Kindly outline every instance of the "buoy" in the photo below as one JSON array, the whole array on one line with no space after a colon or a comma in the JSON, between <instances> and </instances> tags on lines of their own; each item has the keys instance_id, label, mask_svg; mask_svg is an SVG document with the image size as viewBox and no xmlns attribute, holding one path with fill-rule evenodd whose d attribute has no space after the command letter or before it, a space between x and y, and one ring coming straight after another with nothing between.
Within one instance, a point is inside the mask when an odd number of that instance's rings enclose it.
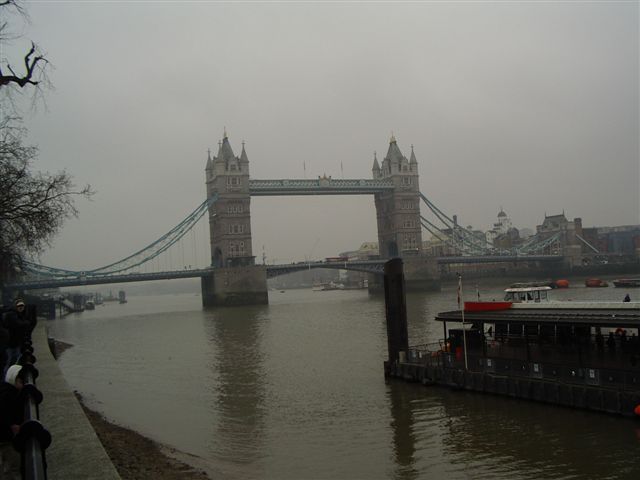
<instances>
[{"instance_id":1,"label":"buoy","mask_svg":"<svg viewBox=\"0 0 640 480\"><path fill-rule=\"evenodd\" d=\"M634 411L635 415L640 416L640 404L638 404L634 409Z\"/></svg>"}]
</instances>

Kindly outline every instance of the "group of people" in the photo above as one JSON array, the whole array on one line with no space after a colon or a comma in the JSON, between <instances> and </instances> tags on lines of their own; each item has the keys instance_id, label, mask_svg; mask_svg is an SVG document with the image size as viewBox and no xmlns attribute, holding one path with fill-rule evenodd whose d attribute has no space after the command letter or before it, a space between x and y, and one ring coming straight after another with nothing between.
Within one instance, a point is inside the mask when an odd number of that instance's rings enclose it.
<instances>
[{"instance_id":1,"label":"group of people","mask_svg":"<svg viewBox=\"0 0 640 480\"><path fill-rule=\"evenodd\" d=\"M619 348L621 352L635 354L640 352L640 340L634 332L629 338L625 329L619 328L614 332L610 331L605 342L605 338L601 332L599 327L596 330L595 342L598 353L603 353L605 349L605 343L608 350L611 354L615 354L616 350Z\"/></svg>"},{"instance_id":2,"label":"group of people","mask_svg":"<svg viewBox=\"0 0 640 480\"><path fill-rule=\"evenodd\" d=\"M19 298L14 301L13 308L2 313L0 321L0 366L2 370L2 382L0 382L0 442L11 440L19 431L23 416L23 407L20 398L20 391L24 384L22 376L22 366L18 364L21 354L21 348L25 340L29 338L36 324L35 310L28 307L23 299Z\"/></svg>"}]
</instances>

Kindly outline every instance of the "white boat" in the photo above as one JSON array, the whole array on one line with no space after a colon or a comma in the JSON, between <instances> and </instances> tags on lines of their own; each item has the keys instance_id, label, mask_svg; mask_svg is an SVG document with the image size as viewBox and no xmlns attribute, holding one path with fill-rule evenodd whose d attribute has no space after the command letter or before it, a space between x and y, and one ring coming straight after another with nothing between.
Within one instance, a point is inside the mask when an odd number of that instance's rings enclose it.
<instances>
[{"instance_id":1,"label":"white boat","mask_svg":"<svg viewBox=\"0 0 640 480\"><path fill-rule=\"evenodd\" d=\"M505 289L505 296L503 302L465 302L465 310L470 311L482 311L512 309L563 310L600 310L604 309L611 310L627 310L640 309L640 302L604 301L550 301L548 293L551 288L547 286L534 286L530 287L509 288Z\"/></svg>"}]
</instances>

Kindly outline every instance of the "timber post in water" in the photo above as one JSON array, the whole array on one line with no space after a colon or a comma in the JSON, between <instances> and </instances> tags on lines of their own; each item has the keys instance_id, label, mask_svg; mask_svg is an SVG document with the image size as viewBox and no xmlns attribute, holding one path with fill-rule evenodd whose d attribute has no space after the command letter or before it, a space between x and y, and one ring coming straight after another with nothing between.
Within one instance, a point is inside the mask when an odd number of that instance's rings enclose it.
<instances>
[{"instance_id":1,"label":"timber post in water","mask_svg":"<svg viewBox=\"0 0 640 480\"><path fill-rule=\"evenodd\" d=\"M385 310L387 330L388 350L388 361L385 365L385 371L400 362L404 362L409 348L408 341L407 314L405 292L405 284L402 259L398 258L394 258L385 263L384 270Z\"/></svg>"}]
</instances>

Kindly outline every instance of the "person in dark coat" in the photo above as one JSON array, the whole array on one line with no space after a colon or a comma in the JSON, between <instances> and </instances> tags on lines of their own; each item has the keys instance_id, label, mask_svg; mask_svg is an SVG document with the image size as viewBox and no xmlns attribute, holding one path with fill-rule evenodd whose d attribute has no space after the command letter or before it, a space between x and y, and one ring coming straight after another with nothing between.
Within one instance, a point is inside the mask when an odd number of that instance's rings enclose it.
<instances>
[{"instance_id":1,"label":"person in dark coat","mask_svg":"<svg viewBox=\"0 0 640 480\"><path fill-rule=\"evenodd\" d=\"M5 373L7 370L7 348L9 348L9 331L5 323L5 318L3 313L0 317L0 372L2 372L3 378Z\"/></svg>"},{"instance_id":2,"label":"person in dark coat","mask_svg":"<svg viewBox=\"0 0 640 480\"><path fill-rule=\"evenodd\" d=\"M13 365L8 368L4 381L0 385L0 441L11 441L16 434L20 431L20 426L23 422L24 418L24 407L20 398L20 392L24 386L24 382L20 375L22 368L20 365Z\"/></svg>"},{"instance_id":3,"label":"person in dark coat","mask_svg":"<svg viewBox=\"0 0 640 480\"><path fill-rule=\"evenodd\" d=\"M6 351L8 347L9 337L9 330L5 327L4 318L4 314L0 319L0 372L5 373L6 369L7 362L7 358Z\"/></svg>"},{"instance_id":4,"label":"person in dark coat","mask_svg":"<svg viewBox=\"0 0 640 480\"><path fill-rule=\"evenodd\" d=\"M595 335L596 346L598 354L602 354L604 351L604 342L605 344L604 338L601 332L600 328L597 328L596 337Z\"/></svg>"},{"instance_id":5,"label":"person in dark coat","mask_svg":"<svg viewBox=\"0 0 640 480\"><path fill-rule=\"evenodd\" d=\"M623 302L629 302L631 301L630 296L629 294L626 294L623 300Z\"/></svg>"},{"instance_id":6,"label":"person in dark coat","mask_svg":"<svg viewBox=\"0 0 640 480\"><path fill-rule=\"evenodd\" d=\"M10 366L14 364L19 360L21 353L21 347L23 343L30 335L36 323L35 315L28 311L24 300L17 298L14 303L14 309L5 314L5 325L9 333L5 371Z\"/></svg>"}]
</instances>

